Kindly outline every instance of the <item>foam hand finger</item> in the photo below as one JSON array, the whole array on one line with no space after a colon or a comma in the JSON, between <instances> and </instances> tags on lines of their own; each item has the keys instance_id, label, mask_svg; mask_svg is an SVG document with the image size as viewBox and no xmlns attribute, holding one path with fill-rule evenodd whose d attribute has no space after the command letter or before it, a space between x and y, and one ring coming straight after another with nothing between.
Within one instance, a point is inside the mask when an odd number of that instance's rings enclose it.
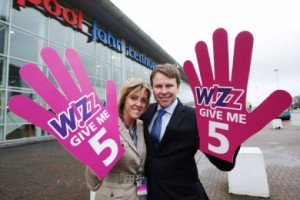
<instances>
[{"instance_id":1,"label":"foam hand finger","mask_svg":"<svg viewBox=\"0 0 300 200\"><path fill-rule=\"evenodd\" d=\"M253 112L249 113L249 127L256 127L256 130L253 130L254 133L258 132L263 127L272 120L276 118L284 110L292 104L292 99L290 94L283 90L276 90L261 103ZM268 115L265 114L268 113Z\"/></svg>"},{"instance_id":2,"label":"foam hand finger","mask_svg":"<svg viewBox=\"0 0 300 200\"><path fill-rule=\"evenodd\" d=\"M189 83L192 89L193 88L196 86L199 86L201 84L199 79L198 78L198 77L193 64L191 61L186 61L183 66L184 71L187 76Z\"/></svg>"},{"instance_id":3,"label":"foam hand finger","mask_svg":"<svg viewBox=\"0 0 300 200\"><path fill-rule=\"evenodd\" d=\"M201 139L199 149L203 152L227 161L232 162L236 149L245 141L257 132L286 108L291 104L291 95L284 91L276 91L269 97L255 110L252 113L247 111L246 104L247 89L251 60L253 44L253 37L251 33L244 31L238 34L235 40L232 73L229 70L229 65L228 40L226 31L223 29L217 29L213 35L214 59L214 66L212 67L208 53L207 46L203 41L196 44L196 52L200 74L199 78L194 75L193 64L189 61L185 62L184 66L184 70L188 78L194 97L199 135ZM200 78L203 84L200 84ZM214 70L214 77L212 72Z\"/></svg>"},{"instance_id":4,"label":"foam hand finger","mask_svg":"<svg viewBox=\"0 0 300 200\"><path fill-rule=\"evenodd\" d=\"M11 111L22 118L25 119L33 124L34 124L46 131L50 133L52 133L52 129L47 125L47 121L56 116L55 115L54 113L50 112L38 104L28 97L24 95L14 95L10 100L8 105ZM57 137L59 136L55 135L53 135Z\"/></svg>"},{"instance_id":5,"label":"foam hand finger","mask_svg":"<svg viewBox=\"0 0 300 200\"><path fill-rule=\"evenodd\" d=\"M21 96L17 96L10 99L9 106L14 113L54 135L59 142L76 158L92 169L97 175L101 179L105 176L126 151L122 148L118 132L118 122L116 109L117 105L116 100L116 89L114 83L109 83L105 89L109 92L107 98L110 109L103 106L95 93L77 53L72 49L66 50L66 56L70 66L71 71L66 67L54 49L48 48L44 48L41 52L42 57L59 87L59 89L35 66L30 64L22 67L20 74L21 76L51 108L52 110L47 110L36 103L27 97Z\"/></svg>"}]
</instances>

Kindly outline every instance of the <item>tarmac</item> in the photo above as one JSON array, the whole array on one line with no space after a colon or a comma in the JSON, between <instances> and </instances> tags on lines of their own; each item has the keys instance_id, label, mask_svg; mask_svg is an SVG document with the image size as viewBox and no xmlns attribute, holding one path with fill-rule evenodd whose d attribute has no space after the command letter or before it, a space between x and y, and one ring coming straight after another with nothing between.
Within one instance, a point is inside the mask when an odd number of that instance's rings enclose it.
<instances>
[{"instance_id":1,"label":"tarmac","mask_svg":"<svg viewBox=\"0 0 300 200\"><path fill-rule=\"evenodd\" d=\"M84 175L85 166L69 154L55 139L52 140L3 148L0 149L0 200L89 200L90 191L86 187ZM275 200L296 200L300 199L300 126L296 125L292 125L287 122L283 122L283 129L273 129L270 124L266 126L259 132L244 143L241 147L259 147L263 153L268 181L270 196L268 199ZM199 177L208 195L211 200L261 200L266 198L244 195L230 194L228 188L228 173L220 171L209 162L204 155L200 151L195 157L199 172Z\"/></svg>"}]
</instances>

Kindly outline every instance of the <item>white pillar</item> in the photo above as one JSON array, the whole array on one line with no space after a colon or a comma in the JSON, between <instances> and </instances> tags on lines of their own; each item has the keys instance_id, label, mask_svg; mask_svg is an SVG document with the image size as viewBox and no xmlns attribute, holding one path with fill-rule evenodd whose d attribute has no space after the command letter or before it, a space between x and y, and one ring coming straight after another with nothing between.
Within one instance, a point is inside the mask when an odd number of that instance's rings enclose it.
<instances>
[{"instance_id":1,"label":"white pillar","mask_svg":"<svg viewBox=\"0 0 300 200\"><path fill-rule=\"evenodd\" d=\"M281 119L273 119L271 123L272 123L272 128L275 129L282 129L283 128L282 121Z\"/></svg>"},{"instance_id":2,"label":"white pillar","mask_svg":"<svg viewBox=\"0 0 300 200\"><path fill-rule=\"evenodd\" d=\"M90 200L95 200L95 198L96 192L92 191L90 191Z\"/></svg>"},{"instance_id":3,"label":"white pillar","mask_svg":"<svg viewBox=\"0 0 300 200\"><path fill-rule=\"evenodd\" d=\"M236 164L233 170L228 173L229 193L241 195L245 195L261 197L269 198L270 196L268 183L267 178L266 169L262 152L259 147L241 147L240 151L236 159Z\"/></svg>"}]
</instances>

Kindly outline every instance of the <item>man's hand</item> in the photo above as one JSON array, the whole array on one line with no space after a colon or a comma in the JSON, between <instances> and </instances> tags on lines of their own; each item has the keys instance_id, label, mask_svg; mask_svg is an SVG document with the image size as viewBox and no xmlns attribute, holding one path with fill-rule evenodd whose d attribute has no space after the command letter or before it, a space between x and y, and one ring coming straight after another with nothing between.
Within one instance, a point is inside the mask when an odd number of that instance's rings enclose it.
<instances>
[{"instance_id":1,"label":"man's hand","mask_svg":"<svg viewBox=\"0 0 300 200\"><path fill-rule=\"evenodd\" d=\"M91 168L101 180L105 176L121 157L124 153L120 140L119 135L117 113L117 100L115 84L111 81L107 81L106 86L106 97L107 107L103 106L94 91L87 74L76 52L71 49L67 49L65 53L71 70L70 73L56 52L50 48L44 48L41 52L42 57L52 75L60 88L56 88L37 66L30 63L21 67L20 74L24 81L33 88L36 92L48 105L51 109L47 110L28 97L23 95L17 95L12 97L9 102L9 108L14 113L35 125L52 134L61 144L67 150L80 161Z\"/></svg>"},{"instance_id":2,"label":"man's hand","mask_svg":"<svg viewBox=\"0 0 300 200\"><path fill-rule=\"evenodd\" d=\"M292 99L289 93L282 90L278 90L274 92L252 112L248 112L246 108L246 97L252 52L253 40L251 33L245 31L238 34L235 41L234 53L232 71L231 75L229 72L228 43L227 34L224 29L218 29L214 32L213 39L214 65L214 74L213 72L206 44L201 41L196 44L196 52L200 74L201 82L198 77L192 62L187 60L184 64L184 69L190 84L194 97L195 106L200 139L200 145L199 149L205 153L209 154L227 161L232 162L235 150L246 140L260 130L269 122L276 117L285 109L291 105Z\"/></svg>"}]
</instances>

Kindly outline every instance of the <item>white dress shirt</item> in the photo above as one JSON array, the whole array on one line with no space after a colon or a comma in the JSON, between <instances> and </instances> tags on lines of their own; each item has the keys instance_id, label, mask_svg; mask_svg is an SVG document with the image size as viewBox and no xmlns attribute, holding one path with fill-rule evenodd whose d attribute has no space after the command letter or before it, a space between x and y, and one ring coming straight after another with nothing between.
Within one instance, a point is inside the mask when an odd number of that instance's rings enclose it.
<instances>
[{"instance_id":1,"label":"white dress shirt","mask_svg":"<svg viewBox=\"0 0 300 200\"><path fill-rule=\"evenodd\" d=\"M162 123L160 137L160 142L162 138L163 137L167 126L174 111L176 106L177 106L178 100L176 99L173 103L163 110L167 111L166 112L162 117ZM158 110L162 109L160 105L158 104L157 110L151 121L151 122L148 128L149 132L150 134L151 132L151 131L154 121L155 120L158 113Z\"/></svg>"}]
</instances>

